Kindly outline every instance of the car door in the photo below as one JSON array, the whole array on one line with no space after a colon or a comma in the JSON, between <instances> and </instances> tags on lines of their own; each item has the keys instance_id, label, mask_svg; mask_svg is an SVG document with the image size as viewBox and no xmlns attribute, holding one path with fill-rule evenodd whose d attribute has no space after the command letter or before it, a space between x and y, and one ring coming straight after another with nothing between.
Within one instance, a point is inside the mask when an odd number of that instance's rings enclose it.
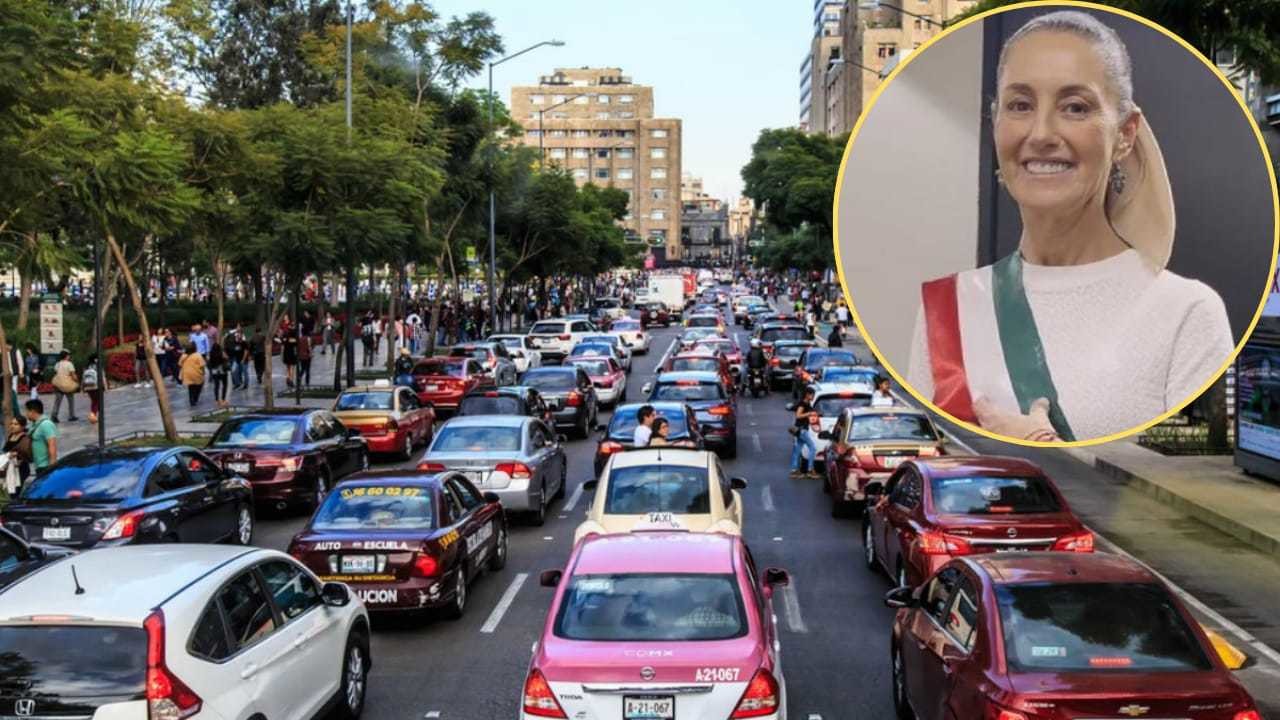
<instances>
[{"instance_id":1,"label":"car door","mask_svg":"<svg viewBox=\"0 0 1280 720\"><path fill-rule=\"evenodd\" d=\"M468 525L471 519L456 492L447 481L440 484L440 498L442 505L441 519L445 529L456 532L458 537L465 539L468 535ZM455 551L463 554L455 556L454 570L461 571L466 565L466 543L454 543L449 546ZM452 587L453 577L446 578L445 587ZM449 567L446 558L445 567Z\"/></svg>"},{"instance_id":2,"label":"car door","mask_svg":"<svg viewBox=\"0 0 1280 720\"><path fill-rule=\"evenodd\" d=\"M919 607L913 609L900 642L900 649L906 680L907 695L920 720L934 720L936 708L940 708L948 688L939 684L939 658L942 651L941 625L950 609L960 577L959 569L948 566L925 582L921 590Z\"/></svg>"},{"instance_id":3,"label":"car door","mask_svg":"<svg viewBox=\"0 0 1280 720\"><path fill-rule=\"evenodd\" d=\"M169 505L168 510L159 512L161 525L158 537L176 537L179 542L216 542L217 524L213 516L215 502L213 495L205 485L196 483L186 473L178 456L175 452L161 459L152 470L147 483L146 500L157 505Z\"/></svg>"},{"instance_id":4,"label":"car door","mask_svg":"<svg viewBox=\"0 0 1280 720\"><path fill-rule=\"evenodd\" d=\"M4 587L14 579L28 572L37 563L25 546L7 532L0 531L0 588Z\"/></svg>"},{"instance_id":5,"label":"car door","mask_svg":"<svg viewBox=\"0 0 1280 720\"><path fill-rule=\"evenodd\" d=\"M555 459L551 449L551 440L540 422L527 422L524 441L527 455L533 471L533 480L530 487L534 488L540 486L546 488L548 497L554 494L558 476L553 474L555 470Z\"/></svg>"},{"instance_id":6,"label":"car door","mask_svg":"<svg viewBox=\"0 0 1280 720\"><path fill-rule=\"evenodd\" d=\"M491 529L482 531L486 538L485 544L487 548L483 558L488 559L497 549L499 540L497 531L504 521L500 504L490 504L484 498L482 493L466 478L460 477L454 479L456 489L465 507L470 509L478 526L489 525Z\"/></svg>"},{"instance_id":7,"label":"car door","mask_svg":"<svg viewBox=\"0 0 1280 720\"><path fill-rule=\"evenodd\" d=\"M718 461L714 461L715 480L719 485L722 499L723 509L719 514L730 518L741 529L743 525L743 503L740 493L732 488L732 480Z\"/></svg>"},{"instance_id":8,"label":"car door","mask_svg":"<svg viewBox=\"0 0 1280 720\"><path fill-rule=\"evenodd\" d=\"M451 478L445 482L448 489L457 500L462 510L462 534L464 539L463 546L468 558L468 567L473 568L481 567L484 562L488 560L493 550L493 540L496 530L489 514L481 511L487 506L474 488L469 489L463 486L463 481L456 478Z\"/></svg>"},{"instance_id":9,"label":"car door","mask_svg":"<svg viewBox=\"0 0 1280 720\"><path fill-rule=\"evenodd\" d=\"M319 587L310 574L290 560L279 559L265 562L257 567L282 627L278 630L284 637L291 656L282 663L284 688L292 697L300 718L313 718L338 690L340 664L345 645L339 608L326 607L321 600Z\"/></svg>"},{"instance_id":10,"label":"car door","mask_svg":"<svg viewBox=\"0 0 1280 720\"><path fill-rule=\"evenodd\" d=\"M780 634L777 627L777 617L773 610L772 599L772 590L766 591L766 587L762 581L752 554L744 542L741 546L745 557L745 566L752 590L752 594L759 611L760 623L768 649L773 661L773 671L776 677L782 682L783 676L780 647Z\"/></svg>"},{"instance_id":11,"label":"car door","mask_svg":"<svg viewBox=\"0 0 1280 720\"><path fill-rule=\"evenodd\" d=\"M887 546L887 538L888 512L890 505L900 493L901 480L904 476L905 469L899 470L886 481L882 494L875 504L867 504L867 520L870 526L870 535L876 559L884 567L892 573L892 567L889 562L890 557Z\"/></svg>"},{"instance_id":12,"label":"car door","mask_svg":"<svg viewBox=\"0 0 1280 720\"><path fill-rule=\"evenodd\" d=\"M241 499L232 488L233 486L225 483L226 476L222 470L212 461L195 451L180 451L177 456L179 462L191 482L190 492L193 497L200 494L202 488L207 497L204 522L208 525L206 538L208 542L220 541L234 535L237 530L238 511Z\"/></svg>"},{"instance_id":13,"label":"car door","mask_svg":"<svg viewBox=\"0 0 1280 720\"><path fill-rule=\"evenodd\" d=\"M972 582L966 583L965 575L958 566L944 567L935 578L939 584L937 601L928 597L924 606L927 611L927 623L920 626L924 646L918 659L917 687L920 691L919 700L915 705L920 720L944 720L948 704L960 666L968 658L973 642L977 608L977 596Z\"/></svg>"},{"instance_id":14,"label":"car door","mask_svg":"<svg viewBox=\"0 0 1280 720\"><path fill-rule=\"evenodd\" d=\"M265 717L295 720L303 718L300 696L292 686L289 664L293 654L292 641L279 631L282 624L255 568L248 568L222 586L216 598L225 619L232 659L228 665L235 671L233 676L247 699L247 705L254 708Z\"/></svg>"},{"instance_id":15,"label":"car door","mask_svg":"<svg viewBox=\"0 0 1280 720\"><path fill-rule=\"evenodd\" d=\"M896 573L898 562L902 563L907 572L907 581L922 582L924 578L911 578L910 554L916 535L916 529L911 521L912 512L920 505L920 478L917 472L909 468L903 474L897 485L896 491L885 510L884 542L886 567L892 573Z\"/></svg>"}]
</instances>

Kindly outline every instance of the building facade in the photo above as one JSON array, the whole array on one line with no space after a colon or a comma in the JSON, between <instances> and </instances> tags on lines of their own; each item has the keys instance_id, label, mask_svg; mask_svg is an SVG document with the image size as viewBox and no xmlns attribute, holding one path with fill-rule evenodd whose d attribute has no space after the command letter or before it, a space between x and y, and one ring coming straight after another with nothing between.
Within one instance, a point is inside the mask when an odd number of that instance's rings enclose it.
<instances>
[{"instance_id":1,"label":"building facade","mask_svg":"<svg viewBox=\"0 0 1280 720\"><path fill-rule=\"evenodd\" d=\"M702 179L689 173L684 173L681 180L681 191L682 213L681 236L685 254L684 259L691 262L711 264L728 264L733 258L734 243L729 228L730 213L727 204L721 200L710 196L704 192Z\"/></svg>"},{"instance_id":2,"label":"building facade","mask_svg":"<svg viewBox=\"0 0 1280 720\"><path fill-rule=\"evenodd\" d=\"M828 118L832 103L829 93L827 69L833 60L838 60L842 55L841 22L847 3L843 0L814 0L813 36L808 50L801 64L800 91L800 128L809 132L825 132L829 124Z\"/></svg>"},{"instance_id":3,"label":"building facade","mask_svg":"<svg viewBox=\"0 0 1280 720\"><path fill-rule=\"evenodd\" d=\"M540 149L544 162L566 168L580 186L589 183L622 189L629 195L629 213L623 223L630 241L664 247L667 261L682 259L681 234L682 120L655 117L653 87L636 84L618 68L582 68L557 68L551 75L541 76L537 85L512 87L510 104L512 116L524 129L523 143Z\"/></svg>"}]
</instances>

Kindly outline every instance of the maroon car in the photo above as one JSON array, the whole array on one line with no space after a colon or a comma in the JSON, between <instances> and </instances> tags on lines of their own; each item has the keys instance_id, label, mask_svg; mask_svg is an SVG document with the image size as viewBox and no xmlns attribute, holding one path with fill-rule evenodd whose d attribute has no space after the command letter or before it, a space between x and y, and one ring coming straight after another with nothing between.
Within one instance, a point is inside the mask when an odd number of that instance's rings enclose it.
<instances>
[{"instance_id":1,"label":"maroon car","mask_svg":"<svg viewBox=\"0 0 1280 720\"><path fill-rule=\"evenodd\" d=\"M1044 551L1093 552L1093 535L1074 514L1058 489L1037 465L1021 458L989 456L949 456L905 461L889 479L875 504L869 504L863 520L864 559L869 570L881 567L892 574L900 587L917 585L955 557L966 555Z\"/></svg>"},{"instance_id":2,"label":"maroon car","mask_svg":"<svg viewBox=\"0 0 1280 720\"><path fill-rule=\"evenodd\" d=\"M892 691L897 717L924 720L1074 720L1080 718L1176 718L1188 720L1261 720L1252 698L1227 669L1197 621L1163 581L1137 562L1111 554L1039 553L988 555L952 560L918 588L899 587L885 595L885 604L896 609L891 641Z\"/></svg>"},{"instance_id":3,"label":"maroon car","mask_svg":"<svg viewBox=\"0 0 1280 720\"><path fill-rule=\"evenodd\" d=\"M463 397L474 389L495 386L492 376L487 373L480 361L470 357L451 356L426 358L418 362L412 370L414 389L421 404L429 403L438 410L456 410Z\"/></svg>"},{"instance_id":4,"label":"maroon car","mask_svg":"<svg viewBox=\"0 0 1280 720\"><path fill-rule=\"evenodd\" d=\"M506 521L496 494L482 494L460 473L450 471L430 476L411 470L386 470L360 473L346 481L329 494L302 531L292 539L288 552L324 580L347 583L371 611L417 611L441 608L449 617L460 617L466 609L468 583L484 569L499 570L506 564L508 546Z\"/></svg>"}]
</instances>

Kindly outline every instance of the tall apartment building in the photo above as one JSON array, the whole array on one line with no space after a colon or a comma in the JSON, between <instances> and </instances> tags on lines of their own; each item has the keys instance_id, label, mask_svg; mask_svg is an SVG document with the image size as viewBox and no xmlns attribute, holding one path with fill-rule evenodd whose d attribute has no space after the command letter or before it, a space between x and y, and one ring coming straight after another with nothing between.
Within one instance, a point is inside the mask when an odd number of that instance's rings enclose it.
<instances>
[{"instance_id":1,"label":"tall apartment building","mask_svg":"<svg viewBox=\"0 0 1280 720\"><path fill-rule=\"evenodd\" d=\"M630 198L628 217L623 221L630 241L665 247L667 261L682 258L681 235L682 120L654 117L653 87L636 84L618 68L582 68L558 68L550 75L541 76L537 85L511 88L511 114L524 128L523 144L542 148L545 162L557 164L571 172L580 186L589 182L625 190Z\"/></svg>"},{"instance_id":2,"label":"tall apartment building","mask_svg":"<svg viewBox=\"0 0 1280 720\"><path fill-rule=\"evenodd\" d=\"M810 132L825 132L828 124L828 115L831 104L827 91L827 81L826 70L831 61L841 57L842 47L840 31L841 19L847 4L844 0L814 0L814 31L809 50L801 64L800 73L800 128Z\"/></svg>"}]
</instances>

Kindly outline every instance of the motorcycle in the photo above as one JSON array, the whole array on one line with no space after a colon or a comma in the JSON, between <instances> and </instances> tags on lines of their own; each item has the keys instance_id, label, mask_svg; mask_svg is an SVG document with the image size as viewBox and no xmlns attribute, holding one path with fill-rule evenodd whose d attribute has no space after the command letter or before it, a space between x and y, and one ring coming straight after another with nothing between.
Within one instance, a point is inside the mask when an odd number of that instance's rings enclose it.
<instances>
[{"instance_id":1,"label":"motorcycle","mask_svg":"<svg viewBox=\"0 0 1280 720\"><path fill-rule=\"evenodd\" d=\"M748 372L748 379L746 389L749 390L754 398L760 398L762 393L768 394L769 390L764 368L750 368Z\"/></svg>"}]
</instances>

